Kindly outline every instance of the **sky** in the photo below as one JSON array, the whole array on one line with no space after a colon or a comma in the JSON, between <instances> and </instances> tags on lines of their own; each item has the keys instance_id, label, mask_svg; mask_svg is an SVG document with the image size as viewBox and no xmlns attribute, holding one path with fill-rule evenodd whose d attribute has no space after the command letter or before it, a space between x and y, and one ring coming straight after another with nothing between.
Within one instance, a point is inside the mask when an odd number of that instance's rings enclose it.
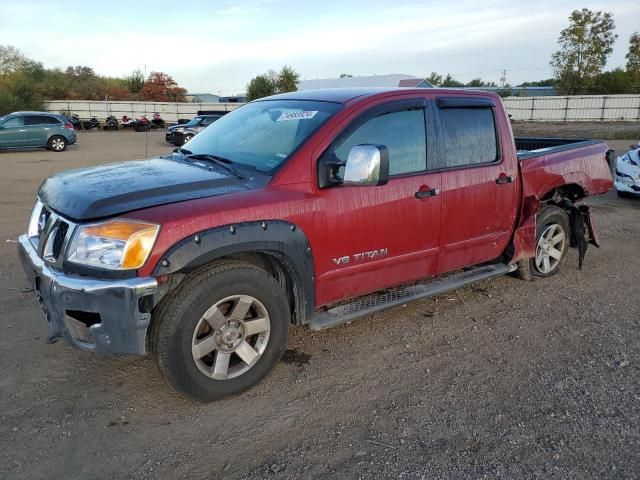
<instances>
[{"instance_id":1,"label":"sky","mask_svg":"<svg viewBox=\"0 0 640 480\"><path fill-rule=\"evenodd\" d=\"M549 59L556 49L559 32L568 25L570 11L584 7L613 12L618 38L607 68L624 67L629 37L640 28L640 0L614 0L590 2L570 0L525 1L521 0L451 0L445 1L379 0L236 0L201 1L177 0L85 2L30 0L12 1L0 0L0 44L16 46L28 57L40 61L48 68L85 64L104 76L124 76L136 69L166 72L190 92L229 95L242 93L248 81L256 75L288 64L300 73L302 79L333 78L341 74L364 75L399 73L425 77L431 72L450 73L462 82L477 77L498 82L503 68L507 70L507 81L512 84L552 77Z\"/></svg>"}]
</instances>

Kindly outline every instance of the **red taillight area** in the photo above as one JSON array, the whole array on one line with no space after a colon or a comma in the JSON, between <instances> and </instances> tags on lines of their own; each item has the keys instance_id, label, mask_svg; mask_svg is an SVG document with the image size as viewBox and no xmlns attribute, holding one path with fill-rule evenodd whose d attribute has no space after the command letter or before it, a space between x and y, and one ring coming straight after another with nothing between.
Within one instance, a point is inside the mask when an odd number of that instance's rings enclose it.
<instances>
[{"instance_id":1,"label":"red taillight area","mask_svg":"<svg viewBox=\"0 0 640 480\"><path fill-rule=\"evenodd\" d=\"M71 130L74 130L73 124L69 123L65 123L64 126L64 128Z\"/></svg>"}]
</instances>

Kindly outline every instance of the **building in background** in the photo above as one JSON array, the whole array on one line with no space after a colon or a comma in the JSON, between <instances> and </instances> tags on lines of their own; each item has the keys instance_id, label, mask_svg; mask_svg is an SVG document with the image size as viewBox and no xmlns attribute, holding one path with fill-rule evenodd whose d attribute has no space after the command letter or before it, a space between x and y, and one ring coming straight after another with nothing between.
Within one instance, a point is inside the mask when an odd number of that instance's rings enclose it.
<instances>
[{"instance_id":1,"label":"building in background","mask_svg":"<svg viewBox=\"0 0 640 480\"><path fill-rule=\"evenodd\" d=\"M226 96L221 96L218 101L221 103L245 103L246 101L246 97L245 93L240 95Z\"/></svg>"},{"instance_id":2,"label":"building in background","mask_svg":"<svg viewBox=\"0 0 640 480\"><path fill-rule=\"evenodd\" d=\"M345 76L336 78L301 80L297 85L299 90L306 90L332 88L367 87L375 87L392 88L401 86L405 86L429 88L431 85L423 79L411 75L401 74L388 74L386 75L360 76ZM407 83L407 85L401 85L401 81Z\"/></svg>"},{"instance_id":3,"label":"building in background","mask_svg":"<svg viewBox=\"0 0 640 480\"><path fill-rule=\"evenodd\" d=\"M208 93L187 93L185 97L186 97L187 102L196 103L219 103L221 98L217 95Z\"/></svg>"}]
</instances>

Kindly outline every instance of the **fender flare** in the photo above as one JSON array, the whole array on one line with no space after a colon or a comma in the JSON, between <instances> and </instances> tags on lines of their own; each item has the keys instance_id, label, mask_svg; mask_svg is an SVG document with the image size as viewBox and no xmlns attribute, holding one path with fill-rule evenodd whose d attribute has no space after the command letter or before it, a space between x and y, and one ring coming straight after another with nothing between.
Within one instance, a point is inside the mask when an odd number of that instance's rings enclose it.
<instances>
[{"instance_id":1,"label":"fender flare","mask_svg":"<svg viewBox=\"0 0 640 480\"><path fill-rule=\"evenodd\" d=\"M168 249L153 269L152 276L161 276L190 271L216 259L234 254L251 253L264 253L277 257L292 278L299 322L303 323L312 316L315 304L315 279L313 257L310 245L304 232L295 224L278 220L263 220L221 226L197 232L181 240Z\"/></svg>"}]
</instances>

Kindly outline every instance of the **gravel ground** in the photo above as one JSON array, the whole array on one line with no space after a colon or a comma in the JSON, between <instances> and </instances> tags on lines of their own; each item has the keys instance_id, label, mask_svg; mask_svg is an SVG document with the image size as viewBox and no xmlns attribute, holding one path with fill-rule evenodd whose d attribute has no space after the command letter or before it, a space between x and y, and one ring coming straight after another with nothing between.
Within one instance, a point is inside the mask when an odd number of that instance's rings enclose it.
<instances>
[{"instance_id":1,"label":"gravel ground","mask_svg":"<svg viewBox=\"0 0 640 480\"><path fill-rule=\"evenodd\" d=\"M83 133L79 145L60 155L42 151L0 153L4 169L0 182L1 243L0 288L0 478L22 479L83 478L183 478L206 479L392 478L411 479L458 478L640 478L640 201L618 199L614 192L591 200L603 247L588 249L585 267L579 272L574 250L559 276L527 283L507 276L435 298L416 302L317 334L294 327L286 357L263 383L241 396L210 404L195 404L172 394L150 359L106 357L73 350L63 343L45 344L47 330L32 292L23 292L25 281L15 253L15 237L24 230L36 187L45 176L62 169L144 156L144 133ZM158 132L148 135L148 154L169 151Z\"/></svg>"}]
</instances>

